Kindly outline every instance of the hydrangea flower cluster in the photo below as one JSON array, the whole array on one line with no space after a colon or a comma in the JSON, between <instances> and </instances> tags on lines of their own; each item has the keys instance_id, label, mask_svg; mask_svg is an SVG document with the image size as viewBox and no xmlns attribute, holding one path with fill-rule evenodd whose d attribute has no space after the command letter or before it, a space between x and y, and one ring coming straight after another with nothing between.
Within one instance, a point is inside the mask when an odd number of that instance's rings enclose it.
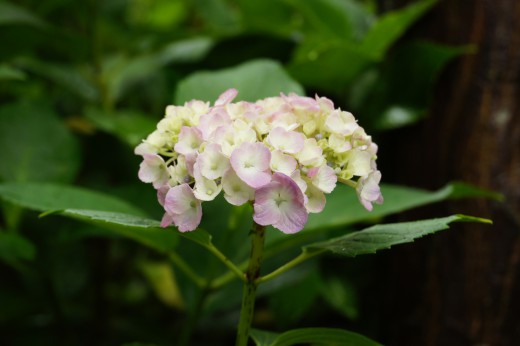
<instances>
[{"instance_id":1,"label":"hydrangea flower cluster","mask_svg":"<svg viewBox=\"0 0 520 346\"><path fill-rule=\"evenodd\" d=\"M372 203L382 203L383 199L379 187L381 176L375 164L377 146L358 124L352 114L335 108L331 100L323 97L310 98L291 94L263 99L253 103L243 101L232 103L238 91L230 88L218 98L213 107L207 102L195 100L188 102L183 106L167 106L165 117L159 122L155 131L135 149L135 153L143 157L138 176L144 182L153 184L157 191L159 200L165 211L161 224L164 228L174 223L181 232L192 231L199 225L202 215L201 202L214 200L223 190L224 197L229 203L237 206L250 202L254 205L254 221L261 225L271 225L285 233L294 233L303 229L310 213L317 213L323 210L326 202L325 194L332 192L338 181L354 187L360 201L366 209L372 210Z\"/></svg>"}]
</instances>

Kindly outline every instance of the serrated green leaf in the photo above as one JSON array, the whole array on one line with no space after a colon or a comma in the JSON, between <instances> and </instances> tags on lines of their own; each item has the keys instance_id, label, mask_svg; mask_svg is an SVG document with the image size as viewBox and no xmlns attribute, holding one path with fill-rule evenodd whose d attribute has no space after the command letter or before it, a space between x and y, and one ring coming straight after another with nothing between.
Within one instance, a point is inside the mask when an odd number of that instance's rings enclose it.
<instances>
[{"instance_id":1,"label":"serrated green leaf","mask_svg":"<svg viewBox=\"0 0 520 346\"><path fill-rule=\"evenodd\" d=\"M143 216L144 212L125 201L103 193L79 187L61 184L45 183L34 183L0 183L0 198L18 206L37 211L43 212L55 210L74 209L86 209L119 212Z\"/></svg>"},{"instance_id":2,"label":"serrated green leaf","mask_svg":"<svg viewBox=\"0 0 520 346\"><path fill-rule=\"evenodd\" d=\"M147 135L155 130L157 122L136 111L126 111L108 112L98 109L90 108L85 113L86 117L94 123L100 129L115 136L130 146L134 147L142 141Z\"/></svg>"},{"instance_id":3,"label":"serrated green leaf","mask_svg":"<svg viewBox=\"0 0 520 346\"><path fill-rule=\"evenodd\" d=\"M487 198L501 200L501 195L491 191L482 189L464 183L456 182L435 191L431 191L394 185L382 184L381 188L385 201L382 205L375 205L372 212L366 211L359 202L354 190L344 185L339 185L327 198L327 203L324 210L317 214L310 214L308 221L303 231L293 235L286 235L279 232L267 232L265 256L271 256L291 248L297 247L310 242L315 242L323 239L323 233L334 228L345 227L361 222L370 222L394 214L429 204L449 199L470 198Z\"/></svg>"},{"instance_id":4,"label":"serrated green leaf","mask_svg":"<svg viewBox=\"0 0 520 346\"><path fill-rule=\"evenodd\" d=\"M0 25L11 25L16 24L29 25L34 26L40 28L46 28L47 24L42 20L27 10L21 7L5 1L0 1Z\"/></svg>"},{"instance_id":5,"label":"serrated green leaf","mask_svg":"<svg viewBox=\"0 0 520 346\"><path fill-rule=\"evenodd\" d=\"M406 30L431 8L438 1L434 0L423 0L409 5L402 9L390 12L380 17L367 33L362 42L361 49L367 54L377 60L382 59L388 49L396 40L400 38Z\"/></svg>"},{"instance_id":6,"label":"serrated green leaf","mask_svg":"<svg viewBox=\"0 0 520 346\"><path fill-rule=\"evenodd\" d=\"M74 178L79 167L80 159L80 153L77 141L60 120L51 108L44 104L21 103L5 104L0 109L0 145L2 149L0 153L0 180L9 181L45 181L68 182Z\"/></svg>"},{"instance_id":7,"label":"serrated green leaf","mask_svg":"<svg viewBox=\"0 0 520 346\"><path fill-rule=\"evenodd\" d=\"M193 99L197 99L207 101L214 102L222 92L230 88L235 88L240 92L235 100L255 101L262 98L276 96L282 92L287 93L294 92L303 96L304 92L302 87L290 77L280 64L274 61L264 59L251 61L242 64L235 67L215 71L197 72L191 75L179 82L175 95L175 104L182 104Z\"/></svg>"},{"instance_id":8,"label":"serrated green leaf","mask_svg":"<svg viewBox=\"0 0 520 346\"><path fill-rule=\"evenodd\" d=\"M323 229L329 227L337 227L362 221L372 220L396 213L428 204L438 202L450 198L473 198L477 197L492 198L497 198L500 196L493 192L465 184L459 183L452 183L436 191L430 191L394 185L382 184L381 189L385 202L381 205L375 205L372 212L366 211L359 202L353 189L343 185L337 186L335 190L327 197L327 203L323 212L316 214L310 214L305 230L312 230Z\"/></svg>"},{"instance_id":9,"label":"serrated green leaf","mask_svg":"<svg viewBox=\"0 0 520 346\"><path fill-rule=\"evenodd\" d=\"M26 238L19 234L14 233L10 232L0 232L0 260L1 260L9 264L15 263L21 260L33 260L36 253L36 249L32 242Z\"/></svg>"},{"instance_id":10,"label":"serrated green leaf","mask_svg":"<svg viewBox=\"0 0 520 346\"><path fill-rule=\"evenodd\" d=\"M383 249L387 249L394 245L411 242L418 238L449 228L449 224L455 222L468 222L491 223L491 220L462 215L453 215L448 217L418 221L379 225L376 225L361 231L351 233L341 237L318 243L309 245L304 247L304 251L327 250L337 254L352 257L364 254L371 254Z\"/></svg>"},{"instance_id":11,"label":"serrated green leaf","mask_svg":"<svg viewBox=\"0 0 520 346\"><path fill-rule=\"evenodd\" d=\"M302 328L288 331L278 335L272 343L261 345L276 346L288 346L302 344L325 345L358 346L379 346L382 345L362 335L345 330L332 328ZM259 330L253 329L251 332L252 335L258 336Z\"/></svg>"}]
</instances>

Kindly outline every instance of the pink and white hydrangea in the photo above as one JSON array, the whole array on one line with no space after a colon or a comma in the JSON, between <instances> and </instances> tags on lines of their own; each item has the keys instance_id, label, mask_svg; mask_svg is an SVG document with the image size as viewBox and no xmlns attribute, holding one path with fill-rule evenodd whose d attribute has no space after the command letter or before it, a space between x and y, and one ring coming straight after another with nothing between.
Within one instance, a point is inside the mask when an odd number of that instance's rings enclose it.
<instances>
[{"instance_id":1,"label":"pink and white hydrangea","mask_svg":"<svg viewBox=\"0 0 520 346\"><path fill-rule=\"evenodd\" d=\"M352 114L335 108L331 100L323 97L303 97L293 94L267 98L254 102L234 101L238 93L236 89L230 89L221 94L212 107L208 102L193 100L181 106L167 106L165 116L157 126L157 130L152 133L135 149L135 153L143 157L138 176L143 182L152 183L157 192L158 199L165 211L161 224L164 228L173 224L182 232L195 230L202 219L202 202L214 200L222 191L227 202L233 205L252 204L254 221L261 225L271 225L285 233L294 233L304 229L309 213L320 213L325 207L327 194L331 193L339 182L355 187L360 203L368 210L383 202L379 184L381 177L376 164L377 146L359 125Z\"/></svg>"}]
</instances>

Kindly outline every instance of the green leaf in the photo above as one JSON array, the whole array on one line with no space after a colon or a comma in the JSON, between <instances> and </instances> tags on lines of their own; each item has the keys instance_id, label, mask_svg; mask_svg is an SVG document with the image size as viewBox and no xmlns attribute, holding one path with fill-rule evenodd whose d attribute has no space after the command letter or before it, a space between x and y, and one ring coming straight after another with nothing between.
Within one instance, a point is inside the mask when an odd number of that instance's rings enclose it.
<instances>
[{"instance_id":1,"label":"green leaf","mask_svg":"<svg viewBox=\"0 0 520 346\"><path fill-rule=\"evenodd\" d=\"M368 32L364 38L362 43L361 48L367 54L377 60L382 59L391 45L400 38L407 29L436 4L437 0L424 0L409 5L402 9L390 12L380 17Z\"/></svg>"},{"instance_id":2,"label":"green leaf","mask_svg":"<svg viewBox=\"0 0 520 346\"><path fill-rule=\"evenodd\" d=\"M140 143L142 139L146 138L148 134L155 130L157 122L136 111L127 111L107 112L100 109L90 108L86 110L85 116L90 120L99 128L108 133L114 135L127 144L133 147Z\"/></svg>"},{"instance_id":3,"label":"green leaf","mask_svg":"<svg viewBox=\"0 0 520 346\"><path fill-rule=\"evenodd\" d=\"M304 92L301 86L290 77L279 63L269 60L253 60L234 67L216 71L197 72L191 75L179 82L175 95L175 104L182 104L187 101L194 99L198 99L208 101L215 101L221 93L230 88L236 88L239 92L236 100L255 101L259 99L278 95L282 92L287 93L294 92L303 96Z\"/></svg>"},{"instance_id":4,"label":"green leaf","mask_svg":"<svg viewBox=\"0 0 520 346\"><path fill-rule=\"evenodd\" d=\"M332 276L322 280L322 286L320 291L322 299L326 302L333 308L351 320L357 319L359 314L358 297L355 285L350 281L343 274L341 277L337 276Z\"/></svg>"},{"instance_id":5,"label":"green leaf","mask_svg":"<svg viewBox=\"0 0 520 346\"><path fill-rule=\"evenodd\" d=\"M318 36L313 39L309 39L299 46L291 62L288 67L289 72L305 85L319 88L332 93L336 93L345 88L354 80L358 77L360 73L374 63L373 59L360 49L358 45L348 42L344 42L324 40Z\"/></svg>"},{"instance_id":6,"label":"green leaf","mask_svg":"<svg viewBox=\"0 0 520 346\"><path fill-rule=\"evenodd\" d=\"M372 222L387 216L429 204L449 199L468 198L486 198L498 200L502 199L501 195L491 191L478 188L464 183L457 182L448 185L436 191L431 191L394 185L382 184L381 188L385 201L382 205L375 205L372 212L367 211L359 202L353 189L344 185L338 185L334 191L327 198L327 203L324 210L317 214L310 214L308 221L303 231L293 235L286 235L279 232L268 232L266 242L266 256L271 256L286 251L291 248L298 247L304 244L321 240L325 232L329 230L350 225L361 222Z\"/></svg>"},{"instance_id":7,"label":"green leaf","mask_svg":"<svg viewBox=\"0 0 520 346\"><path fill-rule=\"evenodd\" d=\"M300 344L338 345L345 346L379 346L382 345L366 337L356 333L345 330L332 328L302 328L288 331L278 335L274 341L269 344L257 344L257 346L263 345L274 346L288 346ZM254 329L250 331L253 338L259 338L258 330Z\"/></svg>"},{"instance_id":8,"label":"green leaf","mask_svg":"<svg viewBox=\"0 0 520 346\"><path fill-rule=\"evenodd\" d=\"M104 230L92 234L103 236L121 236L138 242L159 252L166 253L173 250L178 242L178 232L170 228L168 229L160 227L159 221L150 219L143 217L122 213L80 209L67 209L44 213L44 215L57 213L98 226Z\"/></svg>"},{"instance_id":9,"label":"green leaf","mask_svg":"<svg viewBox=\"0 0 520 346\"><path fill-rule=\"evenodd\" d=\"M452 183L434 192L401 186L382 184L381 189L385 202L381 205L374 205L374 210L370 212L363 208L359 202L355 192L352 188L342 185L337 186L333 193L327 196L327 203L324 211L318 214L310 214L309 220L305 228L307 230L316 230L334 227L338 227L363 221L374 220L382 217L425 205L437 202L451 198L473 198L478 197L499 199L500 195L491 191L485 190L463 183Z\"/></svg>"},{"instance_id":10,"label":"green leaf","mask_svg":"<svg viewBox=\"0 0 520 346\"><path fill-rule=\"evenodd\" d=\"M297 30L297 24L294 20L294 13L293 8L284 1L276 0L264 0L260 1L242 0L235 0L235 4L239 9L241 25L249 32L254 32L272 34L283 37L288 38ZM264 20L269 17L269 20Z\"/></svg>"},{"instance_id":11,"label":"green leaf","mask_svg":"<svg viewBox=\"0 0 520 346\"><path fill-rule=\"evenodd\" d=\"M375 128L380 131L393 129L401 127L415 123L420 120L423 119L427 112L427 109L417 109L410 107L395 105L388 107L384 112L382 112L379 118L375 124Z\"/></svg>"},{"instance_id":12,"label":"green leaf","mask_svg":"<svg viewBox=\"0 0 520 346\"><path fill-rule=\"evenodd\" d=\"M212 237L207 231L200 229L195 230L190 232L186 232L181 234L184 238L188 239L204 247L207 247L212 246Z\"/></svg>"},{"instance_id":13,"label":"green leaf","mask_svg":"<svg viewBox=\"0 0 520 346\"><path fill-rule=\"evenodd\" d=\"M377 70L368 71L360 76L352 85L349 92L349 104L354 112L371 123L373 127L379 130L386 130L414 123L424 117L430 104L433 87L445 66L451 61L462 54L466 54L472 51L472 47L465 46L459 47L452 47L439 45L429 42L415 41L398 46Z\"/></svg>"},{"instance_id":14,"label":"green leaf","mask_svg":"<svg viewBox=\"0 0 520 346\"><path fill-rule=\"evenodd\" d=\"M24 72L18 69L6 64L0 64L0 80L16 80L21 81L26 79L26 76Z\"/></svg>"},{"instance_id":15,"label":"green leaf","mask_svg":"<svg viewBox=\"0 0 520 346\"><path fill-rule=\"evenodd\" d=\"M86 209L119 212L137 215L145 215L142 211L127 202L106 194L78 187L68 185L47 183L0 183L0 198L16 205L29 209L42 212L57 210L72 209Z\"/></svg>"},{"instance_id":16,"label":"green leaf","mask_svg":"<svg viewBox=\"0 0 520 346\"><path fill-rule=\"evenodd\" d=\"M32 242L31 242L20 234L4 232L0 232L0 260L1 260L9 264L15 263L21 260L33 260L35 257L36 249Z\"/></svg>"},{"instance_id":17,"label":"green leaf","mask_svg":"<svg viewBox=\"0 0 520 346\"><path fill-rule=\"evenodd\" d=\"M114 102L122 98L132 87L156 74L168 64L188 62L193 63L201 59L207 54L214 44L212 39L204 37L198 37L171 43L165 46L158 51L131 57L121 55L113 56L103 62L103 78L107 83L107 90L109 99Z\"/></svg>"},{"instance_id":18,"label":"green leaf","mask_svg":"<svg viewBox=\"0 0 520 346\"><path fill-rule=\"evenodd\" d=\"M29 25L37 27L41 29L47 27L47 24L42 20L30 12L23 8L5 1L0 1L0 26L5 25L11 25L16 24Z\"/></svg>"},{"instance_id":19,"label":"green leaf","mask_svg":"<svg viewBox=\"0 0 520 346\"><path fill-rule=\"evenodd\" d=\"M194 63L199 61L205 57L214 45L215 41L208 37L197 37L176 41L165 46L157 54L159 62L163 64L178 63Z\"/></svg>"},{"instance_id":20,"label":"green leaf","mask_svg":"<svg viewBox=\"0 0 520 346\"><path fill-rule=\"evenodd\" d=\"M250 333L250 337L252 338L256 345L257 346L268 346L272 344L276 339L278 337L279 333L275 333L256 329L251 329Z\"/></svg>"},{"instance_id":21,"label":"green leaf","mask_svg":"<svg viewBox=\"0 0 520 346\"><path fill-rule=\"evenodd\" d=\"M311 270L306 276L299 280L284 286L280 289L273 292L269 295L269 305L275 316L275 320L282 326L289 326L302 318L309 310L319 294L321 282L321 278L317 270Z\"/></svg>"},{"instance_id":22,"label":"green leaf","mask_svg":"<svg viewBox=\"0 0 520 346\"><path fill-rule=\"evenodd\" d=\"M303 17L312 27L311 31L315 35L329 38L334 37L343 40L347 40L351 38L352 34L351 18L348 3L343 0L313 0L305 1L287 0L294 8L300 12Z\"/></svg>"},{"instance_id":23,"label":"green leaf","mask_svg":"<svg viewBox=\"0 0 520 346\"><path fill-rule=\"evenodd\" d=\"M359 255L375 253L376 251L389 248L394 245L411 242L418 238L449 228L449 224L453 222L471 222L486 223L491 224L490 220L474 217L462 215L454 215L448 217L418 221L379 225L376 225L361 231L351 233L341 237L318 243L309 245L304 247L304 251L314 251L327 250L337 254L352 257Z\"/></svg>"},{"instance_id":24,"label":"green leaf","mask_svg":"<svg viewBox=\"0 0 520 346\"><path fill-rule=\"evenodd\" d=\"M99 98L98 90L90 80L86 76L82 74L80 69L74 66L62 64L57 64L30 58L21 58L16 61L19 66L24 69L50 81L63 88L65 91L70 92L89 102L96 102Z\"/></svg>"},{"instance_id":25,"label":"green leaf","mask_svg":"<svg viewBox=\"0 0 520 346\"><path fill-rule=\"evenodd\" d=\"M43 104L13 103L0 107L0 146L2 150L0 154L0 180L13 181L48 181L67 182L72 180L76 175L80 161L80 154L77 141L49 107Z\"/></svg>"},{"instance_id":26,"label":"green leaf","mask_svg":"<svg viewBox=\"0 0 520 346\"><path fill-rule=\"evenodd\" d=\"M155 294L161 302L170 307L179 310L183 308L184 306L183 300L178 286L174 271L172 269L171 263L167 262L151 261L140 261L138 267L151 285Z\"/></svg>"}]
</instances>

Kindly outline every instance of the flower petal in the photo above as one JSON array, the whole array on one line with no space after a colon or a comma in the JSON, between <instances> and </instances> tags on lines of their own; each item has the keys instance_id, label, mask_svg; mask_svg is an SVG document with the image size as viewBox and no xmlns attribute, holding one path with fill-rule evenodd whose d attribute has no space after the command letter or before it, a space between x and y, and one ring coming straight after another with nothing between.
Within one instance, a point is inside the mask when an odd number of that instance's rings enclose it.
<instances>
[{"instance_id":1,"label":"flower petal","mask_svg":"<svg viewBox=\"0 0 520 346\"><path fill-rule=\"evenodd\" d=\"M249 201L254 199L254 189L249 186L240 179L231 167L224 175L222 179L222 186L225 194L224 195L225 199L231 204L239 206Z\"/></svg>"},{"instance_id":2,"label":"flower petal","mask_svg":"<svg viewBox=\"0 0 520 346\"><path fill-rule=\"evenodd\" d=\"M294 233L299 231L303 228L307 221L308 215L304 203L304 197L298 185L289 177L281 173L274 173L272 181L265 186L258 189L255 194L254 213L253 217L256 222L261 225L272 225L285 233Z\"/></svg>"},{"instance_id":3,"label":"flower petal","mask_svg":"<svg viewBox=\"0 0 520 346\"><path fill-rule=\"evenodd\" d=\"M303 149L304 145L305 136L301 133L293 131L288 131L281 127L275 127L269 134L267 137L267 142L275 148L284 152L292 154L295 154L299 152Z\"/></svg>"},{"instance_id":4,"label":"flower petal","mask_svg":"<svg viewBox=\"0 0 520 346\"><path fill-rule=\"evenodd\" d=\"M200 166L195 162L193 173L194 173L195 183L194 189L193 191L196 198L203 201L210 201L214 199L221 192L222 188L222 184L217 184L214 180L208 179L201 174Z\"/></svg>"},{"instance_id":5,"label":"flower petal","mask_svg":"<svg viewBox=\"0 0 520 346\"><path fill-rule=\"evenodd\" d=\"M239 178L252 188L258 188L267 184L271 181L271 176L269 168L271 153L267 147L261 142L251 143L245 142L235 149L231 155L230 159L231 165Z\"/></svg>"},{"instance_id":6,"label":"flower petal","mask_svg":"<svg viewBox=\"0 0 520 346\"><path fill-rule=\"evenodd\" d=\"M201 221L202 213L201 203L195 196L188 184L183 184L178 186L171 188L166 195L164 207L169 217L165 215L161 224L164 228L166 226L171 219L181 232L191 231L197 228Z\"/></svg>"},{"instance_id":7,"label":"flower petal","mask_svg":"<svg viewBox=\"0 0 520 346\"><path fill-rule=\"evenodd\" d=\"M205 148L204 152L200 154L197 158L197 162L200 168L200 172L205 178L213 180L222 177L227 170L228 170L230 166L229 159L222 154L219 145L214 143L209 143Z\"/></svg>"},{"instance_id":8,"label":"flower petal","mask_svg":"<svg viewBox=\"0 0 520 346\"><path fill-rule=\"evenodd\" d=\"M296 168L297 162L292 156L285 154L279 150L274 150L271 154L270 166L271 170L276 172L280 172L288 176L292 174Z\"/></svg>"},{"instance_id":9,"label":"flower petal","mask_svg":"<svg viewBox=\"0 0 520 346\"><path fill-rule=\"evenodd\" d=\"M221 94L215 103L215 106L220 106L225 105L229 103L235 98L238 93L237 89L231 88Z\"/></svg>"},{"instance_id":10,"label":"flower petal","mask_svg":"<svg viewBox=\"0 0 520 346\"><path fill-rule=\"evenodd\" d=\"M185 155L196 154L202 142L202 134L197 128L191 127L183 126L180 131L178 138L178 142L174 145L174 149L177 153Z\"/></svg>"}]
</instances>

